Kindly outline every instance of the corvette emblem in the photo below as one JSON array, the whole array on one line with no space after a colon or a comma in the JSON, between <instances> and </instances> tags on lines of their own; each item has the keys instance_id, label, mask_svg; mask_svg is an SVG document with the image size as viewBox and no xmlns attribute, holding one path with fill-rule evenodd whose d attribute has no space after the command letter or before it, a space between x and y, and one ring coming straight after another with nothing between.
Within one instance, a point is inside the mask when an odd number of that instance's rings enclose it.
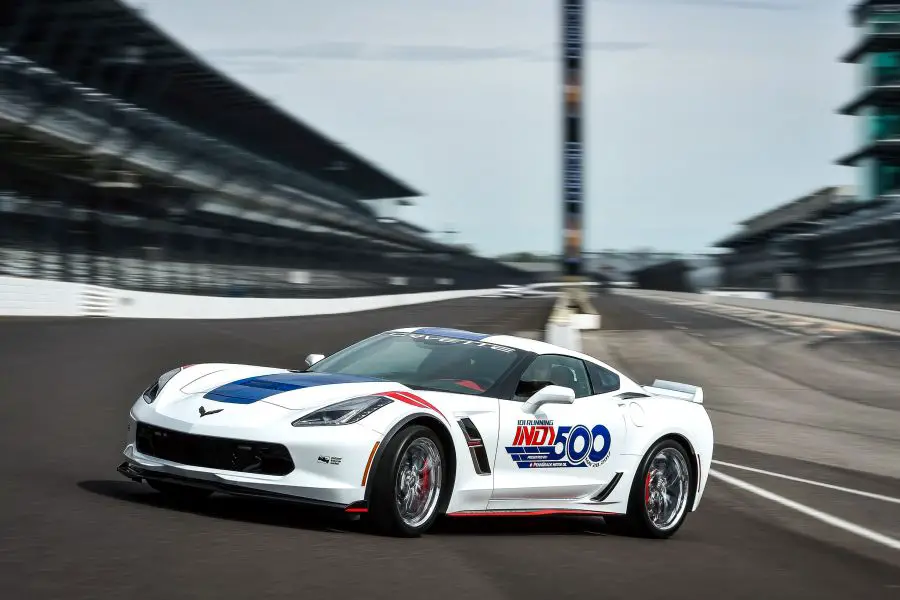
<instances>
[{"instance_id":1,"label":"corvette emblem","mask_svg":"<svg viewBox=\"0 0 900 600\"><path fill-rule=\"evenodd\" d=\"M199 413L201 418L205 416L215 414L223 411L225 409L217 409L209 411L206 410L202 405L199 409Z\"/></svg>"}]
</instances>

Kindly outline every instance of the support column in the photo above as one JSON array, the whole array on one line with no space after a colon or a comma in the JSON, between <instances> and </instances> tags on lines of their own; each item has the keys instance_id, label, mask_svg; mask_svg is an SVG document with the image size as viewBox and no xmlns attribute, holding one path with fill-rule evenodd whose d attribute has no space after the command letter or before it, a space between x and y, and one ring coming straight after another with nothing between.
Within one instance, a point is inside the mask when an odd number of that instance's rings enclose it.
<instances>
[{"instance_id":1,"label":"support column","mask_svg":"<svg viewBox=\"0 0 900 600\"><path fill-rule=\"evenodd\" d=\"M583 224L583 189L584 185L583 164L584 149L582 117L584 33L585 0L562 0L562 27L563 131L562 165L563 171L563 232L564 236L562 270L567 277L580 277L582 269Z\"/></svg>"}]
</instances>

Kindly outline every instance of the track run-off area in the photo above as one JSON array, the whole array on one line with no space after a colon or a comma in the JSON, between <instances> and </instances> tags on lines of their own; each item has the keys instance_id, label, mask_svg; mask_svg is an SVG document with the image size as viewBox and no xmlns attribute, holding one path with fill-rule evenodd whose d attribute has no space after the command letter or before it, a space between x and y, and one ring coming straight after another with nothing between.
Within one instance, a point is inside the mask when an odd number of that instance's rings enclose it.
<instances>
[{"instance_id":1,"label":"track run-off area","mask_svg":"<svg viewBox=\"0 0 900 600\"><path fill-rule=\"evenodd\" d=\"M363 598L524 598L845 599L900 599L900 551L889 544L900 539L900 341L863 332L823 336L814 331L783 333L772 327L675 304L610 294L595 298L604 329L584 335L585 350L649 384L655 377L702 385L717 437L715 472L700 506L672 540L656 541L608 535L599 517L445 519L429 534L418 539L384 538L365 533L356 525L288 505L215 495L204 507L191 511L166 504L156 492L117 475L128 408L153 378L175 365L216 361L299 367L308 353L328 353L377 331L400 326L448 326L488 332L540 334L554 299L475 298L337 316L229 321L70 319L0 319L0 348L3 370L0 380L0 587L4 597L18 600L126 598L131 599Z\"/></svg>"}]
</instances>

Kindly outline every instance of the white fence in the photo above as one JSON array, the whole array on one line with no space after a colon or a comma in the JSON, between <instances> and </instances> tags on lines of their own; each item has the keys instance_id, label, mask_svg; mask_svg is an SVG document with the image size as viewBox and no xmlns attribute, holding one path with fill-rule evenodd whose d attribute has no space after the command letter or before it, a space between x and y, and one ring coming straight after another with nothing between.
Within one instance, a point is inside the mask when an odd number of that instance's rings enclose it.
<instances>
[{"instance_id":1,"label":"white fence","mask_svg":"<svg viewBox=\"0 0 900 600\"><path fill-rule=\"evenodd\" d=\"M347 276L340 273L317 270L305 270L247 265L200 264L136 258L92 257L84 253L72 252L64 256L59 253L0 247L0 276L54 280L63 280L63 259L71 271L68 278L77 283L87 283L91 280L90 271L91 261L97 266L96 283L106 286L113 286L116 277L124 287L164 291L179 287L198 286L209 291L218 290L222 292L245 287L257 286L272 290L296 291L306 289L326 291L371 288L377 277L362 273L351 273ZM381 283L400 286L406 284L384 276ZM453 285L453 280L436 280L437 285Z\"/></svg>"},{"instance_id":2,"label":"white fence","mask_svg":"<svg viewBox=\"0 0 900 600\"><path fill-rule=\"evenodd\" d=\"M140 318L223 319L324 315L356 312L486 295L497 289L465 290L342 298L309 299L231 298L127 291L92 285L0 276L0 316L49 316L72 317L83 316Z\"/></svg>"}]
</instances>

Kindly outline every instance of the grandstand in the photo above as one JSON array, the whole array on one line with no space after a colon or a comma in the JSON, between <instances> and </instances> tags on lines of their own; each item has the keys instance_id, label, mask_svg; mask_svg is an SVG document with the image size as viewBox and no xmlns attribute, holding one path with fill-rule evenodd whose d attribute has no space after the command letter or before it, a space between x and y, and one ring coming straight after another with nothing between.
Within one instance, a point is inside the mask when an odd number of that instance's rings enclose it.
<instances>
[{"instance_id":1,"label":"grandstand","mask_svg":"<svg viewBox=\"0 0 900 600\"><path fill-rule=\"evenodd\" d=\"M681 260L686 266L691 284L702 289L718 286L720 268L716 264L716 259L710 254L692 254L661 252L649 249L621 250L587 251L583 253L583 273L585 277L600 282L611 282L617 284L635 283L636 274L655 266ZM517 253L499 257L509 267L528 272L537 280L546 282L559 280L561 274L558 256L536 256L525 253Z\"/></svg>"},{"instance_id":2,"label":"grandstand","mask_svg":"<svg viewBox=\"0 0 900 600\"><path fill-rule=\"evenodd\" d=\"M377 200L408 201L421 193L316 131L208 65L120 0L5 0L0 11L0 274L98 284L128 289L214 295L327 296L468 288L530 282L530 275L431 239L426 231L401 221L382 218L368 205Z\"/></svg>"}]
</instances>

